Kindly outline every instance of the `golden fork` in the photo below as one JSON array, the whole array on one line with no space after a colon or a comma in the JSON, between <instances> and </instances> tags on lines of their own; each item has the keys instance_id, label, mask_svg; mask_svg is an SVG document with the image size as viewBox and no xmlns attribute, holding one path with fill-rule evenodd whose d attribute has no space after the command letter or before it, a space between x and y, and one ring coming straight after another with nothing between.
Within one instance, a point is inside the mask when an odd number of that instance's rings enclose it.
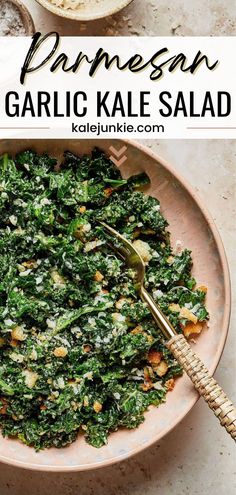
<instances>
[{"instance_id":1,"label":"golden fork","mask_svg":"<svg viewBox=\"0 0 236 495\"><path fill-rule=\"evenodd\" d=\"M117 244L111 244L112 249L117 252L127 265L135 271L135 286L142 300L147 303L153 317L166 339L166 346L172 353L177 361L181 365L192 381L195 388L207 403L221 423L234 440L236 440L236 410L233 404L227 397L223 390L216 381L210 374L204 364L191 348L183 334L177 334L174 328L153 299L144 287L145 265L140 255L131 243L118 232L104 222L100 222L104 229L114 238L119 241Z\"/></svg>"}]
</instances>

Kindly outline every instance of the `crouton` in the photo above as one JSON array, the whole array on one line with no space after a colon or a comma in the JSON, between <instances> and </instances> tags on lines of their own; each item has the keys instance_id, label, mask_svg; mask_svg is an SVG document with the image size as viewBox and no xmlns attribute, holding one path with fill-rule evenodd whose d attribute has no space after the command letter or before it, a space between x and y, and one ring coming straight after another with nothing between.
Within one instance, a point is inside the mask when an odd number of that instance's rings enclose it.
<instances>
[{"instance_id":1,"label":"crouton","mask_svg":"<svg viewBox=\"0 0 236 495\"><path fill-rule=\"evenodd\" d=\"M188 323L184 326L182 326L184 335L188 338L190 335L195 334L200 334L202 330L203 326L204 325L200 322L195 323L189 322L191 323Z\"/></svg>"},{"instance_id":2,"label":"crouton","mask_svg":"<svg viewBox=\"0 0 236 495\"><path fill-rule=\"evenodd\" d=\"M113 193L113 188L111 187L107 187L109 188L105 188L104 191L105 196L108 197Z\"/></svg>"},{"instance_id":3,"label":"crouton","mask_svg":"<svg viewBox=\"0 0 236 495\"><path fill-rule=\"evenodd\" d=\"M63 358L68 354L68 350L65 347L61 346L56 348L55 348L53 352L54 356L59 358Z\"/></svg>"},{"instance_id":4,"label":"crouton","mask_svg":"<svg viewBox=\"0 0 236 495\"><path fill-rule=\"evenodd\" d=\"M145 392L149 390L153 387L153 384L151 380L150 381L146 381L140 386L143 391Z\"/></svg>"},{"instance_id":5,"label":"crouton","mask_svg":"<svg viewBox=\"0 0 236 495\"><path fill-rule=\"evenodd\" d=\"M39 376L36 372L32 372L32 371L26 369L25 371L24 369L22 373L25 379L25 383L28 388L33 388L35 384L39 377Z\"/></svg>"},{"instance_id":6,"label":"crouton","mask_svg":"<svg viewBox=\"0 0 236 495\"><path fill-rule=\"evenodd\" d=\"M102 408L102 404L100 402L96 401L95 401L93 405L93 408L96 413L97 413L101 412Z\"/></svg>"},{"instance_id":7,"label":"crouton","mask_svg":"<svg viewBox=\"0 0 236 495\"><path fill-rule=\"evenodd\" d=\"M132 300L130 299L126 299L123 295L115 304L116 309L120 310L122 307L126 302L130 302Z\"/></svg>"},{"instance_id":8,"label":"crouton","mask_svg":"<svg viewBox=\"0 0 236 495\"><path fill-rule=\"evenodd\" d=\"M184 307L182 307L180 311L180 316L181 318L185 318L194 323L195 324L196 324L198 320L197 316L193 314L190 310Z\"/></svg>"},{"instance_id":9,"label":"crouton","mask_svg":"<svg viewBox=\"0 0 236 495\"><path fill-rule=\"evenodd\" d=\"M53 270L51 273L51 277L56 285L66 286L65 285L66 282L64 277L59 274L57 270Z\"/></svg>"},{"instance_id":10,"label":"crouton","mask_svg":"<svg viewBox=\"0 0 236 495\"><path fill-rule=\"evenodd\" d=\"M181 309L179 305L180 304L172 303L169 305L169 310L173 312L180 312Z\"/></svg>"},{"instance_id":11,"label":"crouton","mask_svg":"<svg viewBox=\"0 0 236 495\"><path fill-rule=\"evenodd\" d=\"M10 346L13 347L17 347L18 345L18 341L13 339L10 341Z\"/></svg>"},{"instance_id":12,"label":"crouton","mask_svg":"<svg viewBox=\"0 0 236 495\"><path fill-rule=\"evenodd\" d=\"M202 285L202 286L197 287L197 290L201 291L205 293L207 293L207 289L208 290L206 286Z\"/></svg>"},{"instance_id":13,"label":"crouton","mask_svg":"<svg viewBox=\"0 0 236 495\"><path fill-rule=\"evenodd\" d=\"M163 360L157 365L153 366L154 371L156 372L159 377L160 377L164 376L167 372L168 371L168 367L167 363Z\"/></svg>"},{"instance_id":14,"label":"crouton","mask_svg":"<svg viewBox=\"0 0 236 495\"><path fill-rule=\"evenodd\" d=\"M138 334L143 333L143 329L141 325L137 325L131 332L131 334L135 334L134 335Z\"/></svg>"},{"instance_id":15,"label":"crouton","mask_svg":"<svg viewBox=\"0 0 236 495\"><path fill-rule=\"evenodd\" d=\"M83 352L85 353L89 353L91 351L92 347L91 346L87 344L88 345L84 345L83 348Z\"/></svg>"},{"instance_id":16,"label":"crouton","mask_svg":"<svg viewBox=\"0 0 236 495\"><path fill-rule=\"evenodd\" d=\"M169 309L174 312L178 312L180 317L180 318L184 318L196 324L198 320L197 316L192 313L188 308L184 307L180 307L179 304L177 304L173 303L169 305Z\"/></svg>"},{"instance_id":17,"label":"crouton","mask_svg":"<svg viewBox=\"0 0 236 495\"><path fill-rule=\"evenodd\" d=\"M133 242L133 247L137 250L139 254L142 258L145 263L149 262L151 260L152 256L150 251L151 249L148 243L138 239Z\"/></svg>"},{"instance_id":18,"label":"crouton","mask_svg":"<svg viewBox=\"0 0 236 495\"><path fill-rule=\"evenodd\" d=\"M97 282L101 282L104 278L104 277L101 272L97 270L95 273L94 278L95 281Z\"/></svg>"},{"instance_id":19,"label":"crouton","mask_svg":"<svg viewBox=\"0 0 236 495\"><path fill-rule=\"evenodd\" d=\"M0 398L0 403L1 401L2 405L0 408L0 414L4 415L7 414L7 407L8 405L6 399L2 398Z\"/></svg>"},{"instance_id":20,"label":"crouton","mask_svg":"<svg viewBox=\"0 0 236 495\"><path fill-rule=\"evenodd\" d=\"M165 382L165 387L169 390L167 391L172 391L174 388L175 384L175 380L172 378L170 379Z\"/></svg>"},{"instance_id":21,"label":"crouton","mask_svg":"<svg viewBox=\"0 0 236 495\"><path fill-rule=\"evenodd\" d=\"M161 357L162 357L161 353L153 349L149 351L148 356L148 362L152 364L157 365L161 362Z\"/></svg>"},{"instance_id":22,"label":"crouton","mask_svg":"<svg viewBox=\"0 0 236 495\"><path fill-rule=\"evenodd\" d=\"M25 335L21 326L17 326L12 329L11 334L12 339L18 341L24 341L26 336Z\"/></svg>"},{"instance_id":23,"label":"crouton","mask_svg":"<svg viewBox=\"0 0 236 495\"><path fill-rule=\"evenodd\" d=\"M153 386L152 377L153 379L154 375L152 368L148 366L147 365L144 369L144 383L140 385L140 386L143 391L147 391L151 389Z\"/></svg>"},{"instance_id":24,"label":"crouton","mask_svg":"<svg viewBox=\"0 0 236 495\"><path fill-rule=\"evenodd\" d=\"M30 269L37 268L38 264L37 261L32 259L33 260L29 260L22 263L23 266Z\"/></svg>"}]
</instances>

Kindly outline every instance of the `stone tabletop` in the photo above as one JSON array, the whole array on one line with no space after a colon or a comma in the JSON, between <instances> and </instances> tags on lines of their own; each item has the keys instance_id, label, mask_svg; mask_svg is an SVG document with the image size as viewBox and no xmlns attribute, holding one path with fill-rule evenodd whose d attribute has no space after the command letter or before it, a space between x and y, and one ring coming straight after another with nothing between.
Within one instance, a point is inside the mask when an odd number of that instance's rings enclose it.
<instances>
[{"instance_id":1,"label":"stone tabletop","mask_svg":"<svg viewBox=\"0 0 236 495\"><path fill-rule=\"evenodd\" d=\"M236 490L235 446L201 399L186 418L171 432L157 444L142 453L127 461L101 470L82 473L63 474L31 472L0 464L0 495L145 495L214 495L218 493L234 495ZM204 141L194 140L164 141L148 141L144 143L172 164L193 186L210 211L222 236L229 262L232 282L232 316L229 334L224 353L215 375L227 394L236 402L235 386L236 316L236 261L235 254L236 234L235 230L236 200L236 141L210 140ZM236 0L176 0L170 3L163 0L135 0L127 9L111 18L86 24L66 21L46 12L32 0L22 0L30 9L37 29L46 32L57 29L62 35L136 35L140 36L171 35L185 36L190 35L236 35Z\"/></svg>"},{"instance_id":2,"label":"stone tabletop","mask_svg":"<svg viewBox=\"0 0 236 495\"><path fill-rule=\"evenodd\" d=\"M169 1L163 0L134 0L130 5L121 12L111 17L91 22L83 23L64 19L50 13L37 4L35 0L23 0L26 6L28 6L35 22L36 30L46 32L53 30L57 30L61 35L70 36L126 36L130 35L143 36L169 36L173 35L182 36L224 36L235 35L236 31L236 4L235 0L173 0Z\"/></svg>"}]
</instances>

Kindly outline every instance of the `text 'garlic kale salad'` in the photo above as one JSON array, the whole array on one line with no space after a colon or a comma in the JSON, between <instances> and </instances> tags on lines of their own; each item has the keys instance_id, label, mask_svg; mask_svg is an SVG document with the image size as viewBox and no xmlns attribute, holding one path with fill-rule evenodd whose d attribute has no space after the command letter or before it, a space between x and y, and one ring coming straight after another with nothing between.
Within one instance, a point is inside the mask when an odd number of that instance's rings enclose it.
<instances>
[{"instance_id":1,"label":"text 'garlic kale salad'","mask_svg":"<svg viewBox=\"0 0 236 495\"><path fill-rule=\"evenodd\" d=\"M181 374L181 368L164 345L163 338L148 309L136 293L133 279L134 274L111 249L99 220L104 221L115 228L133 242L146 263L146 286L176 329L187 336L200 332L208 314L204 305L206 287L195 289L195 281L191 275L191 253L187 250L174 254L170 244L166 221L161 214L158 200L143 193L142 189L149 181L145 174L123 180L119 172L100 150L94 150L92 156L78 157L67 151L59 171L55 159L29 151L21 153L13 160L6 154L0 158L0 203L1 207L0 230L0 425L4 436L15 437L38 450L50 446L62 447L76 440L78 432L83 432L88 443L99 448L107 442L108 434L120 427L135 428L144 420L144 411L151 405L157 406L165 400L166 392L174 388L174 378Z\"/></svg>"}]
</instances>

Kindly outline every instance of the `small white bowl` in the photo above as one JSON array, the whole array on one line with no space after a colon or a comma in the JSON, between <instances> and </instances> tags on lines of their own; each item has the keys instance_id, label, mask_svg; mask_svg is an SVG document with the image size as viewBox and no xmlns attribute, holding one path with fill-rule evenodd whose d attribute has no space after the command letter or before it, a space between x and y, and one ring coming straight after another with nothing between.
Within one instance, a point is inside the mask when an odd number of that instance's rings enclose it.
<instances>
[{"instance_id":1,"label":"small white bowl","mask_svg":"<svg viewBox=\"0 0 236 495\"><path fill-rule=\"evenodd\" d=\"M50 2L49 0L36 0L39 4L51 12L64 18L69 19L80 21L88 21L97 19L105 17L112 15L121 10L132 2L134 0L84 0L84 3L75 10L71 9L65 9L61 7L58 7Z\"/></svg>"}]
</instances>

